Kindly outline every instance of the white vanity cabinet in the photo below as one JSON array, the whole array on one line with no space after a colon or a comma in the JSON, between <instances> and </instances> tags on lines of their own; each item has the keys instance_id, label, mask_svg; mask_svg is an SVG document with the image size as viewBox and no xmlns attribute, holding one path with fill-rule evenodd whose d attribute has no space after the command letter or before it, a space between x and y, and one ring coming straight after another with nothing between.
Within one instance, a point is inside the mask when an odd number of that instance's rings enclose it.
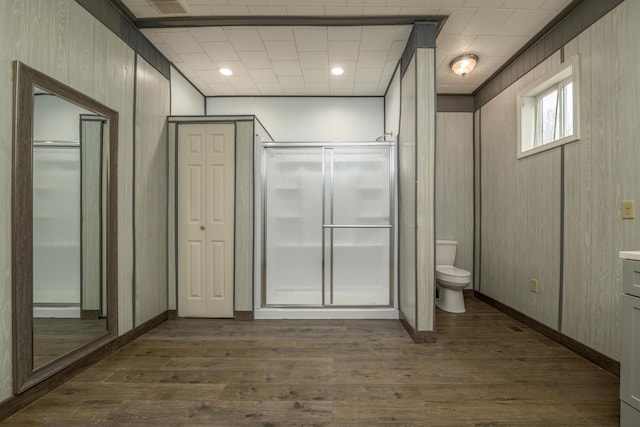
<instances>
[{"instance_id":1,"label":"white vanity cabinet","mask_svg":"<svg viewBox=\"0 0 640 427\"><path fill-rule=\"evenodd\" d=\"M623 260L623 283L622 310L621 366L620 377L621 421L621 427L640 426L640 252L621 252L620 255Z\"/></svg>"}]
</instances>

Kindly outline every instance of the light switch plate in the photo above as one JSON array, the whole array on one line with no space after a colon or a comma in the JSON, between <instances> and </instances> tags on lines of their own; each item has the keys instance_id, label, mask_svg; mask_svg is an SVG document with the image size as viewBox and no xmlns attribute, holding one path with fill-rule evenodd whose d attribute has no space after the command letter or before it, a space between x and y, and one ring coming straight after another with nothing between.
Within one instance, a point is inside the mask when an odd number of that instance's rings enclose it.
<instances>
[{"instance_id":1,"label":"light switch plate","mask_svg":"<svg viewBox=\"0 0 640 427\"><path fill-rule=\"evenodd\" d=\"M622 203L622 218L625 219L635 219L635 200L623 200Z\"/></svg>"}]
</instances>

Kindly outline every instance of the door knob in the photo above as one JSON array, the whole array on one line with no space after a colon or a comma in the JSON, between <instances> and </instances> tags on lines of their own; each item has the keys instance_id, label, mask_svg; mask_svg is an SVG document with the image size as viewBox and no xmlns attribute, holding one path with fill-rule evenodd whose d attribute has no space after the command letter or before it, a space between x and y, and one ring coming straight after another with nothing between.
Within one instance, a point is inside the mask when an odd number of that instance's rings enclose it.
<instances>
[{"instance_id":1,"label":"door knob","mask_svg":"<svg viewBox=\"0 0 640 427\"><path fill-rule=\"evenodd\" d=\"M205 230L205 226L203 225L201 225L200 228L201 230Z\"/></svg>"}]
</instances>

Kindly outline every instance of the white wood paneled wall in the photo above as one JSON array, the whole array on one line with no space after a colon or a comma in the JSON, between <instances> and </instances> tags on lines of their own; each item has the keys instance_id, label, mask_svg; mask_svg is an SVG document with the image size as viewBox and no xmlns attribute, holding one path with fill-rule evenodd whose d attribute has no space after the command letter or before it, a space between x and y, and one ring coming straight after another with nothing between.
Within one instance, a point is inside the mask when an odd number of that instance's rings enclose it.
<instances>
[{"instance_id":1,"label":"white wood paneled wall","mask_svg":"<svg viewBox=\"0 0 640 427\"><path fill-rule=\"evenodd\" d=\"M135 144L135 244L136 267L135 272L135 325L140 325L168 309L167 238L167 201L168 193L167 170L167 147L168 143L166 121L169 114L169 81L138 55L137 66Z\"/></svg>"},{"instance_id":2,"label":"white wood paneled wall","mask_svg":"<svg viewBox=\"0 0 640 427\"><path fill-rule=\"evenodd\" d=\"M435 84L435 49L425 48L420 48L415 51L417 79L416 83L417 157L417 198L416 202L417 228L417 294L418 320L417 331L435 331L435 206L434 202L435 190L436 101Z\"/></svg>"},{"instance_id":3,"label":"white wood paneled wall","mask_svg":"<svg viewBox=\"0 0 640 427\"><path fill-rule=\"evenodd\" d=\"M12 360L11 233L12 118L12 99L13 87L11 61L19 60L83 92L119 112L118 179L118 292L119 334L125 333L133 327L133 301L132 297L133 269L133 217L132 206L134 111L134 82L135 52L73 0L1 0L0 5L0 26L3 35L0 39L0 202L4 210L0 218L0 235L5 236L0 242L0 402L12 395Z\"/></svg>"},{"instance_id":4,"label":"white wood paneled wall","mask_svg":"<svg viewBox=\"0 0 640 427\"><path fill-rule=\"evenodd\" d=\"M253 188L254 125L255 121L236 122L235 199L235 272L234 295L234 311L253 311L253 262L254 244L253 201L254 197Z\"/></svg>"},{"instance_id":5,"label":"white wood paneled wall","mask_svg":"<svg viewBox=\"0 0 640 427\"><path fill-rule=\"evenodd\" d=\"M400 131L398 145L398 177L399 209L398 232L399 247L398 252L399 268L399 310L411 326L415 329L417 320L416 311L416 262L415 253L416 249L415 232L415 191L416 169L415 164L416 142L416 60L414 56L410 62L402 78L401 89L401 102Z\"/></svg>"},{"instance_id":6,"label":"white wood paneled wall","mask_svg":"<svg viewBox=\"0 0 640 427\"><path fill-rule=\"evenodd\" d=\"M473 203L474 180L473 153L473 112L438 112L437 117L437 124L436 159L435 163L436 171L436 203L435 207L436 223L436 240L458 240L457 255L455 265L473 273L474 208Z\"/></svg>"},{"instance_id":7,"label":"white wood paneled wall","mask_svg":"<svg viewBox=\"0 0 640 427\"><path fill-rule=\"evenodd\" d=\"M625 1L564 47L564 56L567 60L577 53L580 58L579 84L581 140L564 146L564 177L560 175L560 148L530 157L531 161L515 161L516 136L510 125L515 122L515 94L534 77L560 62L559 52L482 108L480 128L482 184L481 276L480 291L554 328L574 339L614 359L619 359L620 333L620 304L622 268L618 250L640 250L640 220L622 220L620 202L627 199L640 200L640 122L637 117L640 106L640 77L634 71L640 64L640 59L628 52L635 52L640 35L640 2ZM540 274L540 292L536 295L528 291L528 280ZM557 224L564 219L564 251L561 258ZM562 298L560 302L558 275L561 267L563 275ZM559 208L563 189L564 193L564 211ZM563 177L564 189L560 187Z\"/></svg>"},{"instance_id":8,"label":"white wood paneled wall","mask_svg":"<svg viewBox=\"0 0 640 427\"><path fill-rule=\"evenodd\" d=\"M517 93L560 61L557 53L481 108L481 211L482 235L481 240L480 291L489 296L553 328L557 327L558 319L560 268L560 213L561 193L560 180L561 158L559 148L522 159L517 159ZM530 279L539 280L539 293L531 293L530 288Z\"/></svg>"}]
</instances>

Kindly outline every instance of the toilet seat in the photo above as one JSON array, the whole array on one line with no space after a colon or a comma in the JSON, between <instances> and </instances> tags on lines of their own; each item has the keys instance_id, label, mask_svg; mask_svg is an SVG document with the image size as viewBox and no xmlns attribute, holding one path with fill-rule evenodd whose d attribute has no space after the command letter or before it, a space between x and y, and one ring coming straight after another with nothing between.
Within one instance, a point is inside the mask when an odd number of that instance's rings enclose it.
<instances>
[{"instance_id":1,"label":"toilet seat","mask_svg":"<svg viewBox=\"0 0 640 427\"><path fill-rule=\"evenodd\" d=\"M445 282L462 284L466 283L470 283L471 279L471 275L468 271L456 267L451 265L436 265L436 278Z\"/></svg>"}]
</instances>

